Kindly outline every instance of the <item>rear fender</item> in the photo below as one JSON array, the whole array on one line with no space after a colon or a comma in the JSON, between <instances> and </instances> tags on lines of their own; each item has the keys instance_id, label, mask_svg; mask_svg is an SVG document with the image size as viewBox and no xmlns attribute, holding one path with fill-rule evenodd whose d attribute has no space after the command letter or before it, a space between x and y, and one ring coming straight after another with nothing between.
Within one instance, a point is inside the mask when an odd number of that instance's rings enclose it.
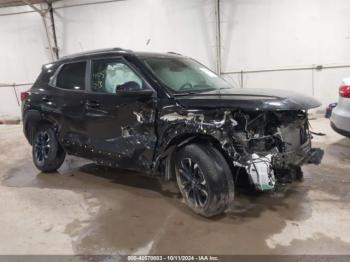
<instances>
[{"instance_id":1,"label":"rear fender","mask_svg":"<svg viewBox=\"0 0 350 262\"><path fill-rule=\"evenodd\" d=\"M53 122L45 117L43 114L36 110L27 110L23 115L23 131L26 138L28 142L32 145L33 138L35 130L37 129L38 125L43 124L50 124L56 127L58 126Z\"/></svg>"}]
</instances>

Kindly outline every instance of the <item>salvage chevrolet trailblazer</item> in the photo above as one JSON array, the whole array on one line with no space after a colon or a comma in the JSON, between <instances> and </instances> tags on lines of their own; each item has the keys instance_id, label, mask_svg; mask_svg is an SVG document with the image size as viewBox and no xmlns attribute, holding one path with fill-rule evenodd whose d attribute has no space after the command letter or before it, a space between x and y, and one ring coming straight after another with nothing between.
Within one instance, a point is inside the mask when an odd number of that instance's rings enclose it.
<instances>
[{"instance_id":1,"label":"salvage chevrolet trailblazer","mask_svg":"<svg viewBox=\"0 0 350 262\"><path fill-rule=\"evenodd\" d=\"M185 201L194 212L207 217L223 213L232 207L236 182L245 179L259 191L272 190L279 184L283 184L301 176L301 165L308 163L319 164L324 151L312 148L307 110L321 105L315 99L287 91L235 88L204 66L192 59L175 53L164 54L135 52L118 48L82 53L65 57L53 63L44 65L38 78L30 90L21 94L24 133L32 147L33 160L36 167L43 172L52 172L59 168L68 154L90 159L101 165L135 170L176 180Z\"/></svg>"}]
</instances>

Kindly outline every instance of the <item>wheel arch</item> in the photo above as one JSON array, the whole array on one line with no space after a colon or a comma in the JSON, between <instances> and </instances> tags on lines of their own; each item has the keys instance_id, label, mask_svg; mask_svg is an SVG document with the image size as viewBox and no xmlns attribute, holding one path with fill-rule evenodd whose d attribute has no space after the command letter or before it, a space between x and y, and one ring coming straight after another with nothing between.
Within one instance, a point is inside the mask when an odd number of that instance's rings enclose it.
<instances>
[{"instance_id":1,"label":"wheel arch","mask_svg":"<svg viewBox=\"0 0 350 262\"><path fill-rule=\"evenodd\" d=\"M229 156L227 152L223 148L219 140L213 136L208 134L188 133L184 133L176 136L170 140L164 148L161 153L157 158L155 167L156 166L158 169L162 162L165 164L164 175L167 180L169 180L175 177L173 166L173 158L176 151L181 148L189 144L196 143L204 143L209 144L219 151L221 153L232 170L233 166Z\"/></svg>"},{"instance_id":2,"label":"wheel arch","mask_svg":"<svg viewBox=\"0 0 350 262\"><path fill-rule=\"evenodd\" d=\"M55 125L55 123L45 118L39 111L35 110L27 110L24 115L23 120L23 128L24 134L29 143L32 145L33 138L35 129L40 125L47 124L51 125Z\"/></svg>"}]
</instances>

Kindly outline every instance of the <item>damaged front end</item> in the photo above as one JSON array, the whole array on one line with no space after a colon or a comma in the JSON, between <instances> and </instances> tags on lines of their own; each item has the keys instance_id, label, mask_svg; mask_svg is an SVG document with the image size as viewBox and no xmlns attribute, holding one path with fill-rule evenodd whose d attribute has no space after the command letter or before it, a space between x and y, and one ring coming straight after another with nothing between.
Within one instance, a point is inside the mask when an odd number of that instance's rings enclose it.
<instances>
[{"instance_id":1,"label":"damaged front end","mask_svg":"<svg viewBox=\"0 0 350 262\"><path fill-rule=\"evenodd\" d=\"M309 125L307 112L299 110L297 111L257 112L252 113L242 112L236 114L237 121L240 123L235 129L234 138L236 153L240 156L234 160L234 164L239 166L244 167L252 182L259 191L272 190L277 182L283 183L291 181L301 175L300 166L307 163L319 164L323 155L323 151L318 148L311 148L311 142L312 136L309 130Z\"/></svg>"},{"instance_id":2,"label":"damaged front end","mask_svg":"<svg viewBox=\"0 0 350 262\"><path fill-rule=\"evenodd\" d=\"M160 117L161 143L160 148L172 148L180 146L193 140L207 140L219 149L226 157L231 166L245 171L250 181L256 189L262 191L274 189L277 183L285 183L291 181L301 175L300 166L308 163L319 164L323 155L323 150L316 148L311 148L311 142L312 136L309 130L308 114L306 110L256 111L224 109L200 110L176 110L170 107L163 111Z\"/></svg>"}]
</instances>

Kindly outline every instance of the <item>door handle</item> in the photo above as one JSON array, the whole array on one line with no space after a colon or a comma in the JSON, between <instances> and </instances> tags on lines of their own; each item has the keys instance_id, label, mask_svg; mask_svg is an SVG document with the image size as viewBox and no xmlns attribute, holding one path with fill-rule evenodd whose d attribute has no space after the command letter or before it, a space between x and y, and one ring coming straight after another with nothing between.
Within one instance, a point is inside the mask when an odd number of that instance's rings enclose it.
<instances>
[{"instance_id":1,"label":"door handle","mask_svg":"<svg viewBox=\"0 0 350 262\"><path fill-rule=\"evenodd\" d=\"M86 109L87 108L99 108L100 106L100 104L96 101L91 101L89 100L85 102Z\"/></svg>"}]
</instances>

